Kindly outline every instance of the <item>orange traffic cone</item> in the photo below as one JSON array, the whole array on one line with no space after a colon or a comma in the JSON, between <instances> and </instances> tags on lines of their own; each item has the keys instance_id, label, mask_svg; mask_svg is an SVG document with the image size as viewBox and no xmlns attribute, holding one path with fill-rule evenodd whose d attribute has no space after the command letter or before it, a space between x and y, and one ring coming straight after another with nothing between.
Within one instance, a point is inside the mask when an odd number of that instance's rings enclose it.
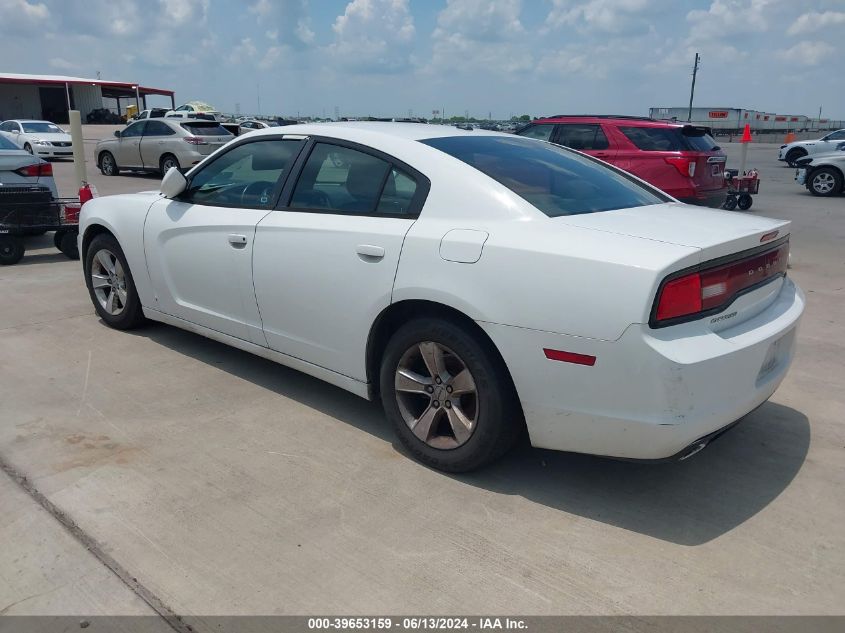
<instances>
[{"instance_id":1,"label":"orange traffic cone","mask_svg":"<svg viewBox=\"0 0 845 633\"><path fill-rule=\"evenodd\" d=\"M741 143L747 143L752 142L752 139L750 129L750 124L745 124L744 131L741 139L740 140Z\"/></svg>"},{"instance_id":2,"label":"orange traffic cone","mask_svg":"<svg viewBox=\"0 0 845 633\"><path fill-rule=\"evenodd\" d=\"M794 142L796 137L794 133L792 132L788 132L784 140L784 143L787 144Z\"/></svg>"}]
</instances>

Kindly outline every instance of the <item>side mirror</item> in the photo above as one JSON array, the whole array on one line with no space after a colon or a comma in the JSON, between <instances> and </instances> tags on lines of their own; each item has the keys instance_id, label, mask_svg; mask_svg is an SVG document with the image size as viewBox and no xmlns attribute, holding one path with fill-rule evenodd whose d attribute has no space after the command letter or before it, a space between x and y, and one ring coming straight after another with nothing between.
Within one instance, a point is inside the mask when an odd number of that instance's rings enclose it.
<instances>
[{"instance_id":1,"label":"side mirror","mask_svg":"<svg viewBox=\"0 0 845 633\"><path fill-rule=\"evenodd\" d=\"M183 193L187 187L188 183L186 178L177 167L171 167L165 175L161 183L160 191L167 199L173 199Z\"/></svg>"},{"instance_id":2,"label":"side mirror","mask_svg":"<svg viewBox=\"0 0 845 633\"><path fill-rule=\"evenodd\" d=\"M121 133L119 130L115 130L114 132L114 136L120 139Z\"/></svg>"}]
</instances>

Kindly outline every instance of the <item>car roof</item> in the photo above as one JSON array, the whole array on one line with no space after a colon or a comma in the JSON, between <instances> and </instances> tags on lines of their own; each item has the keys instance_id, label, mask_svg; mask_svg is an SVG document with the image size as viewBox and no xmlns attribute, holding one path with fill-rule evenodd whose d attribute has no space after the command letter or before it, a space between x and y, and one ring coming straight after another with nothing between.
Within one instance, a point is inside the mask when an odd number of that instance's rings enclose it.
<instances>
[{"instance_id":1,"label":"car roof","mask_svg":"<svg viewBox=\"0 0 845 633\"><path fill-rule=\"evenodd\" d=\"M45 120L27 119L9 119L3 122L12 121L22 123L47 123L57 125L50 121Z\"/></svg>"},{"instance_id":2,"label":"car roof","mask_svg":"<svg viewBox=\"0 0 845 633\"><path fill-rule=\"evenodd\" d=\"M376 140L380 137L416 141L437 138L456 136L496 136L513 137L507 133L479 129L471 130L462 130L452 126L401 122L368 122L358 121L354 122L309 123L261 129L251 133L251 138L261 135L276 135L280 134L291 135L322 135L347 140L365 142L360 140L369 136Z\"/></svg>"},{"instance_id":3,"label":"car roof","mask_svg":"<svg viewBox=\"0 0 845 633\"><path fill-rule=\"evenodd\" d=\"M621 115L554 115L556 116L545 117L533 120L532 123L557 123L577 121L595 123L605 121L623 123L630 126L653 127L682 127L684 123L675 121L653 119L648 117L644 117Z\"/></svg>"}]
</instances>

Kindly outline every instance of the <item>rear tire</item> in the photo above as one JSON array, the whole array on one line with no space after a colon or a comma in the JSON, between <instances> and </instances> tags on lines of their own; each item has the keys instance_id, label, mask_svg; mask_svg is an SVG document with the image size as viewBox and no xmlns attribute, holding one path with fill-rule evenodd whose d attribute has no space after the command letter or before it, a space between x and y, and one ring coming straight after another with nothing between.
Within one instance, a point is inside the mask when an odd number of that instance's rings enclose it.
<instances>
[{"instance_id":1,"label":"rear tire","mask_svg":"<svg viewBox=\"0 0 845 633\"><path fill-rule=\"evenodd\" d=\"M832 167L822 167L813 171L808 178L807 188L813 195L823 197L828 197L836 195L843 190L843 177L841 173Z\"/></svg>"},{"instance_id":2,"label":"rear tire","mask_svg":"<svg viewBox=\"0 0 845 633\"><path fill-rule=\"evenodd\" d=\"M727 198L722 207L727 210L732 210L736 208L738 202L735 196L732 195L727 197Z\"/></svg>"},{"instance_id":3,"label":"rear tire","mask_svg":"<svg viewBox=\"0 0 845 633\"><path fill-rule=\"evenodd\" d=\"M401 442L416 459L434 468L449 472L464 472L476 469L502 456L513 444L524 427L516 393L502 361L486 342L457 323L441 318L418 318L400 327L391 338L383 354L380 375L381 398L385 412ZM430 370L431 365L439 367L442 371Z\"/></svg>"},{"instance_id":4,"label":"rear tire","mask_svg":"<svg viewBox=\"0 0 845 633\"><path fill-rule=\"evenodd\" d=\"M750 209L753 203L753 197L749 194L741 194L738 199L737 204L738 208L744 211Z\"/></svg>"},{"instance_id":5,"label":"rear tire","mask_svg":"<svg viewBox=\"0 0 845 633\"><path fill-rule=\"evenodd\" d=\"M25 245L23 239L17 236L7 235L0 235L0 265L13 265L19 262L25 253Z\"/></svg>"},{"instance_id":6,"label":"rear tire","mask_svg":"<svg viewBox=\"0 0 845 633\"><path fill-rule=\"evenodd\" d=\"M173 167L175 167L178 169L182 169L178 160L174 155L170 154L166 154L161 157L160 162L160 169L162 177Z\"/></svg>"},{"instance_id":7,"label":"rear tire","mask_svg":"<svg viewBox=\"0 0 845 633\"><path fill-rule=\"evenodd\" d=\"M99 162L101 173L106 176L115 176L119 175L119 169L113 155L110 152L106 151L100 155Z\"/></svg>"},{"instance_id":8,"label":"rear tire","mask_svg":"<svg viewBox=\"0 0 845 633\"><path fill-rule=\"evenodd\" d=\"M786 156L785 160L788 166L792 168L796 168L796 161L801 158L807 155L807 150L796 148L789 151Z\"/></svg>"},{"instance_id":9,"label":"rear tire","mask_svg":"<svg viewBox=\"0 0 845 633\"><path fill-rule=\"evenodd\" d=\"M85 254L84 269L86 284L94 307L101 319L112 328L126 330L138 327L146 322L132 275L124 254L118 242L112 235L103 233L96 236L91 242ZM97 287L93 286L96 280Z\"/></svg>"}]
</instances>

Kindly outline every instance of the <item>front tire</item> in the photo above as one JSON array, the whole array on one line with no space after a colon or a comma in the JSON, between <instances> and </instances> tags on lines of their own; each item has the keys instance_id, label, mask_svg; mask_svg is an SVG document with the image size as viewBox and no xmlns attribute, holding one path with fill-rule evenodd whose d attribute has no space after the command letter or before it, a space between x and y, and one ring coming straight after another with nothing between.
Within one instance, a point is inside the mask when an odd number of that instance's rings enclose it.
<instances>
[{"instance_id":1,"label":"front tire","mask_svg":"<svg viewBox=\"0 0 845 633\"><path fill-rule=\"evenodd\" d=\"M28 143L25 143L24 147L22 148L26 151L31 154L35 154L34 153L32 146Z\"/></svg>"},{"instance_id":2,"label":"front tire","mask_svg":"<svg viewBox=\"0 0 845 633\"><path fill-rule=\"evenodd\" d=\"M380 376L381 399L385 412L401 442L415 458L431 467L448 472L464 472L476 469L500 457L513 445L523 427L516 394L503 363L484 341L463 327L451 321L435 317L415 320L403 325L391 338L383 355Z\"/></svg>"},{"instance_id":3,"label":"front tire","mask_svg":"<svg viewBox=\"0 0 845 633\"><path fill-rule=\"evenodd\" d=\"M145 322L138 294L124 254L117 240L109 234L100 234L93 239L86 252L84 266L86 283L93 304L98 314L107 325L116 329L126 330L136 328Z\"/></svg>"},{"instance_id":4,"label":"front tire","mask_svg":"<svg viewBox=\"0 0 845 633\"><path fill-rule=\"evenodd\" d=\"M812 172L808 180L807 188L814 195L824 197L829 197L837 194L843 190L843 179L842 174L833 168L827 167L822 167Z\"/></svg>"},{"instance_id":5,"label":"front tire","mask_svg":"<svg viewBox=\"0 0 845 633\"><path fill-rule=\"evenodd\" d=\"M115 176L119 175L119 170L115 158L110 152L107 151L102 153L99 160L100 164L101 173L106 176Z\"/></svg>"},{"instance_id":6,"label":"front tire","mask_svg":"<svg viewBox=\"0 0 845 633\"><path fill-rule=\"evenodd\" d=\"M796 161L801 158L807 155L807 151L799 148L795 148L790 150L786 155L785 160L788 166L792 168L796 168Z\"/></svg>"}]
</instances>

